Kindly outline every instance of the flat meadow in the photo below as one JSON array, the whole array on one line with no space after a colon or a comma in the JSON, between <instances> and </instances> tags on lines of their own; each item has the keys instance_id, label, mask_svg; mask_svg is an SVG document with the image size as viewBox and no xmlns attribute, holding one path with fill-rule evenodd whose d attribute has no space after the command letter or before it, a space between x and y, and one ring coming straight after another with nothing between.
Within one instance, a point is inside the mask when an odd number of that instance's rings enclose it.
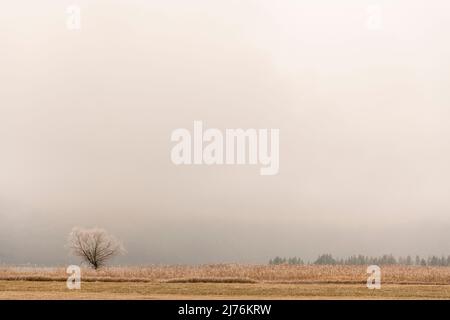
<instances>
[{"instance_id":1,"label":"flat meadow","mask_svg":"<svg viewBox=\"0 0 450 320\"><path fill-rule=\"evenodd\" d=\"M0 299L397 299L450 299L450 267L412 266L389 265L381 266L381 290L369 290L366 286L368 276L365 265L352 266L346 265L262 265L215 264L191 266L184 265L107 267L97 270L82 267L81 276L81 290L69 290L66 285L67 275L65 267L18 267L6 266L0 267Z\"/></svg>"}]
</instances>

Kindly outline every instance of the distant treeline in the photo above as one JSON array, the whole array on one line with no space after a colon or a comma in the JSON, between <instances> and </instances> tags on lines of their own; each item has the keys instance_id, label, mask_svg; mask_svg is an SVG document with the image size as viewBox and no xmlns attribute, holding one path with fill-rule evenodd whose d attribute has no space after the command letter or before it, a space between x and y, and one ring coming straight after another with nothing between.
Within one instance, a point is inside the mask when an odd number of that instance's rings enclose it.
<instances>
[{"instance_id":1,"label":"distant treeline","mask_svg":"<svg viewBox=\"0 0 450 320\"><path fill-rule=\"evenodd\" d=\"M450 256L445 257L431 256L425 259L419 256L412 257L410 256L396 258L391 254L378 257L372 257L361 255L355 255L345 258L335 258L330 254L322 254L313 262L308 262L308 264L321 265L407 265L414 266L412 265L421 266L450 266ZM305 264L301 258L295 257L286 258L282 257L276 257L268 262L271 265L280 265L284 264L293 265L301 265Z\"/></svg>"}]
</instances>

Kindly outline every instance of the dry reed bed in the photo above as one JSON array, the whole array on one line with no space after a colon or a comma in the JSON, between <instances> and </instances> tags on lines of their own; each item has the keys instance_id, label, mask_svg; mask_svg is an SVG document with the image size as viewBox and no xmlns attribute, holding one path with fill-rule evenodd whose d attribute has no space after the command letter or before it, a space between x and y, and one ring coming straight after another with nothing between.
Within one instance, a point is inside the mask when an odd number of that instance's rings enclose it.
<instances>
[{"instance_id":1,"label":"dry reed bed","mask_svg":"<svg viewBox=\"0 0 450 320\"><path fill-rule=\"evenodd\" d=\"M209 282L240 283L270 282L277 283L363 283L367 281L366 266L329 266L307 265L302 266L288 265L279 265L275 266L259 265L217 264L213 265L183 266L154 266L108 267L97 271L87 268L82 268L82 281L122 282ZM450 284L450 267L395 266L382 266L382 284ZM68 275L63 267L52 268L32 267L0 267L0 280L56 281L65 281Z\"/></svg>"}]
</instances>

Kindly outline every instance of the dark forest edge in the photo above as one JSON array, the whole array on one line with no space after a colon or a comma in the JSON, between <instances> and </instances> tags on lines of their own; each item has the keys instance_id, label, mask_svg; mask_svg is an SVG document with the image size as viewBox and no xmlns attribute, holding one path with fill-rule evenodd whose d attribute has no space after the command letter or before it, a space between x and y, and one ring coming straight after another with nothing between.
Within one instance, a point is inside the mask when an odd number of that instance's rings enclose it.
<instances>
[{"instance_id":1,"label":"dark forest edge","mask_svg":"<svg viewBox=\"0 0 450 320\"><path fill-rule=\"evenodd\" d=\"M321 265L394 265L417 266L450 266L450 255L446 257L444 256L439 257L434 255L424 258L417 255L414 258L410 256L402 257L395 257L391 254L387 254L377 257L366 256L361 254L343 258L335 258L330 254L322 254L314 261L305 263L300 257L276 257L269 260L269 265L281 265L285 264L290 265L302 265L306 264Z\"/></svg>"}]
</instances>

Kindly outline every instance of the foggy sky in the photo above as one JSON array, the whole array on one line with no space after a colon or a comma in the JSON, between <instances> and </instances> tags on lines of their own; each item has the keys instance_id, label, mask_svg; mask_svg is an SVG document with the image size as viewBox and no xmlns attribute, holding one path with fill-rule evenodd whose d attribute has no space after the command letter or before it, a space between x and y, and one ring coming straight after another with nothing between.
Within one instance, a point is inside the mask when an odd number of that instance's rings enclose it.
<instances>
[{"instance_id":1,"label":"foggy sky","mask_svg":"<svg viewBox=\"0 0 450 320\"><path fill-rule=\"evenodd\" d=\"M129 254L116 260L116 264L245 262L264 263L274 256L300 256L307 260L327 252L338 256L356 254L450 254L450 42L450 4L446 0L374 1L353 0L289 1L250 0L238 1L137 1L16 1L2 4L0 15L0 263L64 264L73 261L64 245L72 226L103 227L123 240ZM170 161L171 131L180 127L192 130L193 121L202 120L206 128L280 128L280 168L278 176L259 176L259 166L176 166ZM81 6L81 31L71 31L66 28L66 6L76 3ZM366 28L368 4L381 4L383 21L380 31Z\"/></svg>"}]
</instances>

